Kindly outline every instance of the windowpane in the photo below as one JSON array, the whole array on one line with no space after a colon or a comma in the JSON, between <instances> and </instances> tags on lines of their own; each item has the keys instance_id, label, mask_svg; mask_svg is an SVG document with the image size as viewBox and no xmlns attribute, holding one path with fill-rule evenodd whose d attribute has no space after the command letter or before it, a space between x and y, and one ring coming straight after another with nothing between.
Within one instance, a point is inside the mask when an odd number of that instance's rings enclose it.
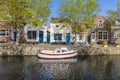
<instances>
[{"instance_id":1,"label":"windowpane","mask_svg":"<svg viewBox=\"0 0 120 80\"><path fill-rule=\"evenodd\" d=\"M33 39L36 39L36 31L33 31L33 37L32 35Z\"/></svg>"},{"instance_id":2,"label":"windowpane","mask_svg":"<svg viewBox=\"0 0 120 80\"><path fill-rule=\"evenodd\" d=\"M119 35L116 31L114 34L114 38L118 38L118 34Z\"/></svg>"},{"instance_id":3,"label":"windowpane","mask_svg":"<svg viewBox=\"0 0 120 80\"><path fill-rule=\"evenodd\" d=\"M62 34L54 34L54 40L62 40Z\"/></svg>"},{"instance_id":4,"label":"windowpane","mask_svg":"<svg viewBox=\"0 0 120 80\"><path fill-rule=\"evenodd\" d=\"M103 21L99 21L98 23L98 27L101 28L103 27Z\"/></svg>"},{"instance_id":5,"label":"windowpane","mask_svg":"<svg viewBox=\"0 0 120 80\"><path fill-rule=\"evenodd\" d=\"M107 32L103 32L103 39L108 39L108 38L107 35L108 37Z\"/></svg>"},{"instance_id":6,"label":"windowpane","mask_svg":"<svg viewBox=\"0 0 120 80\"><path fill-rule=\"evenodd\" d=\"M0 36L8 36L8 30L0 30Z\"/></svg>"},{"instance_id":7,"label":"windowpane","mask_svg":"<svg viewBox=\"0 0 120 80\"><path fill-rule=\"evenodd\" d=\"M36 39L36 31L28 31L27 33L28 39Z\"/></svg>"},{"instance_id":8,"label":"windowpane","mask_svg":"<svg viewBox=\"0 0 120 80\"><path fill-rule=\"evenodd\" d=\"M108 39L108 32L99 32L98 35L98 39Z\"/></svg>"},{"instance_id":9,"label":"windowpane","mask_svg":"<svg viewBox=\"0 0 120 80\"><path fill-rule=\"evenodd\" d=\"M98 39L102 39L102 32L99 32L98 35Z\"/></svg>"}]
</instances>

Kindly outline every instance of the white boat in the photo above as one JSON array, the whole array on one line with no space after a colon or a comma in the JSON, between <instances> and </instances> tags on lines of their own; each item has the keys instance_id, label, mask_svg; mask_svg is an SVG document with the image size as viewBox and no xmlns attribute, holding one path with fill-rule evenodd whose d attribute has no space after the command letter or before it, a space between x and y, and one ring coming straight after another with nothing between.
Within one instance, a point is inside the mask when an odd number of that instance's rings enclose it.
<instances>
[{"instance_id":1,"label":"white boat","mask_svg":"<svg viewBox=\"0 0 120 80\"><path fill-rule=\"evenodd\" d=\"M43 58L52 58L50 59L55 58L68 58L77 56L78 52L77 50L69 50L65 47L60 47L62 48L58 48L53 51L47 50L39 50L37 51L38 55L38 57Z\"/></svg>"}]
</instances>

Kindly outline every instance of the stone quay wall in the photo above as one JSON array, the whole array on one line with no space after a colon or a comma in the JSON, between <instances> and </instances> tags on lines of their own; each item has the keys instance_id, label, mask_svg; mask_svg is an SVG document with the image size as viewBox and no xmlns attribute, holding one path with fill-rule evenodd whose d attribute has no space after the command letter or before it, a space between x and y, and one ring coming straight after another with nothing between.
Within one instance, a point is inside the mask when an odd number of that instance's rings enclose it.
<instances>
[{"instance_id":1,"label":"stone quay wall","mask_svg":"<svg viewBox=\"0 0 120 80\"><path fill-rule=\"evenodd\" d=\"M120 48L118 47L112 47L114 46L110 47L102 47L104 46L98 47L83 47L77 46L79 47L75 47L72 45L59 45L45 44L25 44L19 45L19 46L14 43L15 44L11 43L13 44L0 44L0 56L37 56L37 52L39 49L42 50L54 50L59 47L64 47L62 46L69 48L67 49L72 49L72 50L76 49L79 50L79 55L100 55L104 54L109 55L120 54Z\"/></svg>"}]
</instances>

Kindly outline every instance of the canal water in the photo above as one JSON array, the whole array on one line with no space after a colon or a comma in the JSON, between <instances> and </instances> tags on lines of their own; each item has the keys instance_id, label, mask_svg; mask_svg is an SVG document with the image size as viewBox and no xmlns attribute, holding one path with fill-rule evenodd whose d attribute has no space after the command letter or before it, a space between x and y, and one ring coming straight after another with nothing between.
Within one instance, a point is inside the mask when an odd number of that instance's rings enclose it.
<instances>
[{"instance_id":1,"label":"canal water","mask_svg":"<svg viewBox=\"0 0 120 80\"><path fill-rule=\"evenodd\" d=\"M77 58L63 59L45 59L41 59L37 57L8 57L0 58L0 80L120 80L120 56L118 55L114 55L112 56L82 56Z\"/></svg>"}]
</instances>

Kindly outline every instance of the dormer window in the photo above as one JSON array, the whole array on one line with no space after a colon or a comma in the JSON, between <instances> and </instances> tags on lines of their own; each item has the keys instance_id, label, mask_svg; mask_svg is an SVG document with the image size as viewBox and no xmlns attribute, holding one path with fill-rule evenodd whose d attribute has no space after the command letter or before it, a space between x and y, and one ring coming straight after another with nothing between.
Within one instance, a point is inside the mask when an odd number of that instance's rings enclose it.
<instances>
[{"instance_id":1,"label":"dormer window","mask_svg":"<svg viewBox=\"0 0 120 80\"><path fill-rule=\"evenodd\" d=\"M103 21L101 19L98 23L98 28L103 28Z\"/></svg>"}]
</instances>

